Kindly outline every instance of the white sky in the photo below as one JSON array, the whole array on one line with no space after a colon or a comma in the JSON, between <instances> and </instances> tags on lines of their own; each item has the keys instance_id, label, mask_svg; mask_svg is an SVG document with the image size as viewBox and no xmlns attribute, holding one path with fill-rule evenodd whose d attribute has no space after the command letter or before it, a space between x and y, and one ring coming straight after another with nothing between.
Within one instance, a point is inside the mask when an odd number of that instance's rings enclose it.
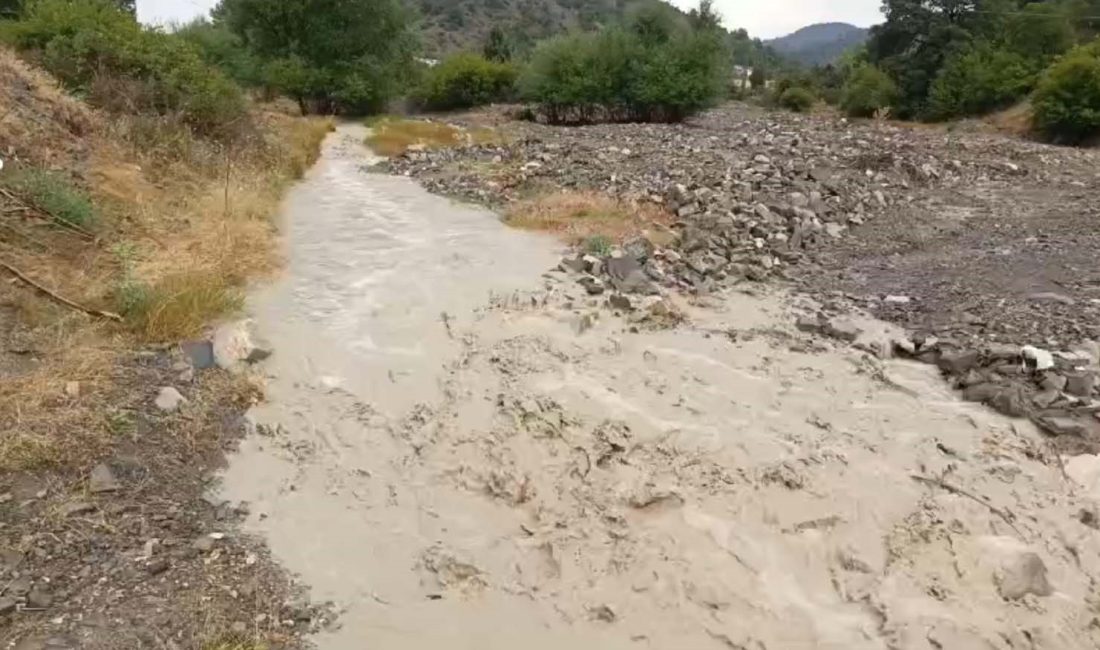
<instances>
[{"instance_id":1,"label":"white sky","mask_svg":"<svg viewBox=\"0 0 1100 650\"><path fill-rule=\"evenodd\" d=\"M751 36L766 39L785 35L807 25L823 22L846 22L865 27L882 21L880 0L715 0L715 6L723 17L725 26L730 29L745 28ZM217 0L137 0L139 18L147 23L183 22L200 15L204 15L215 5ZM697 0L671 0L672 4L687 9L697 6Z\"/></svg>"},{"instance_id":2,"label":"white sky","mask_svg":"<svg viewBox=\"0 0 1100 650\"><path fill-rule=\"evenodd\" d=\"M768 39L786 35L808 25L826 22L845 22L864 28L884 21L881 12L882 0L714 0L714 6L723 18L724 27L731 30L743 28L753 37ZM686 10L698 5L698 0L670 0L672 4Z\"/></svg>"}]
</instances>

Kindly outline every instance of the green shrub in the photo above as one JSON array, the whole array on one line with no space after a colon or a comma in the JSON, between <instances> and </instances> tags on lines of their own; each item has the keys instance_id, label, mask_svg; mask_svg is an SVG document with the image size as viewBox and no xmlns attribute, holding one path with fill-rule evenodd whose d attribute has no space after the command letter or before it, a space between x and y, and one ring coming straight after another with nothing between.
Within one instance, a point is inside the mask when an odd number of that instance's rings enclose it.
<instances>
[{"instance_id":1,"label":"green shrub","mask_svg":"<svg viewBox=\"0 0 1100 650\"><path fill-rule=\"evenodd\" d=\"M11 37L19 49L33 51L44 67L69 88L87 96L90 101L109 110L124 112L138 111L180 115L184 121L202 132L211 132L245 115L245 100L238 87L204 61L195 47L180 37L140 26L133 17L109 0L29 0L20 19L11 26Z\"/></svg>"},{"instance_id":2,"label":"green shrub","mask_svg":"<svg viewBox=\"0 0 1100 650\"><path fill-rule=\"evenodd\" d=\"M66 175L30 167L25 167L0 175L0 186L4 187L38 210L49 215L55 220L78 226L90 226L96 220L96 211L88 195L74 184Z\"/></svg>"},{"instance_id":3,"label":"green shrub","mask_svg":"<svg viewBox=\"0 0 1100 650\"><path fill-rule=\"evenodd\" d=\"M887 74L877 67L864 63L853 70L843 88L840 99L840 107L847 115L855 117L873 117L879 110L892 106L899 96L897 86Z\"/></svg>"},{"instance_id":4,"label":"green shrub","mask_svg":"<svg viewBox=\"0 0 1100 650\"><path fill-rule=\"evenodd\" d=\"M760 90L766 88L766 74L764 70L761 66L754 66L750 74L749 79L752 90Z\"/></svg>"},{"instance_id":5,"label":"green shrub","mask_svg":"<svg viewBox=\"0 0 1100 650\"><path fill-rule=\"evenodd\" d=\"M491 61L477 54L464 53L450 57L427 72L418 96L426 108L433 110L447 110L468 108L509 99L514 93L517 71L513 64Z\"/></svg>"},{"instance_id":6,"label":"green shrub","mask_svg":"<svg viewBox=\"0 0 1100 650\"><path fill-rule=\"evenodd\" d=\"M1100 40L1091 45L1074 49L1048 69L1039 82L1032 101L1036 126L1046 135L1053 139L1075 144L1100 134Z\"/></svg>"},{"instance_id":7,"label":"green shrub","mask_svg":"<svg viewBox=\"0 0 1100 650\"><path fill-rule=\"evenodd\" d=\"M979 43L949 59L939 72L930 89L928 110L929 116L935 119L947 119L952 117L981 114L1007 106L1027 95L1035 84L1036 70L1034 63L1023 56L988 44Z\"/></svg>"},{"instance_id":8,"label":"green shrub","mask_svg":"<svg viewBox=\"0 0 1100 650\"><path fill-rule=\"evenodd\" d=\"M805 112L812 108L816 101L816 99L812 91L807 88L799 86L794 86L787 89L780 94L778 98L778 104L784 108L796 112Z\"/></svg>"},{"instance_id":9,"label":"green shrub","mask_svg":"<svg viewBox=\"0 0 1100 650\"><path fill-rule=\"evenodd\" d=\"M687 22L672 12L660 10L634 12L632 22L588 34L573 34L544 41L536 49L521 81L522 97L536 105L540 116L550 123L585 123L597 121L678 121L716 102L727 90L729 57L722 33L706 20Z\"/></svg>"}]
</instances>

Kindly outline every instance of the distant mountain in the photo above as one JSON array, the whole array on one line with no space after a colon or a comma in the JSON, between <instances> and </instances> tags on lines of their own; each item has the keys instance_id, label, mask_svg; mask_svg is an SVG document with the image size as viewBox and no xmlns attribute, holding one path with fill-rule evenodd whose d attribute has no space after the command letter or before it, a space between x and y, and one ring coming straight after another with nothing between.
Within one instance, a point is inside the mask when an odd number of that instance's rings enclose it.
<instances>
[{"instance_id":1,"label":"distant mountain","mask_svg":"<svg viewBox=\"0 0 1100 650\"><path fill-rule=\"evenodd\" d=\"M822 65L833 62L849 49L863 44L868 38L869 30L844 23L821 23L805 27L789 35L763 43L783 56L800 64L809 66Z\"/></svg>"}]
</instances>

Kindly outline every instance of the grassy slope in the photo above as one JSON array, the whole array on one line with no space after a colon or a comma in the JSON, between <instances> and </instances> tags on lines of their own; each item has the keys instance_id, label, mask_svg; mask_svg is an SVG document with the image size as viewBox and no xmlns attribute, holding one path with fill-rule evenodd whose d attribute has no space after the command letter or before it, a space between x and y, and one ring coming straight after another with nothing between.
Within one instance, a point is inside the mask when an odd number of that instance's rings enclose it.
<instances>
[{"instance_id":1,"label":"grassy slope","mask_svg":"<svg viewBox=\"0 0 1100 650\"><path fill-rule=\"evenodd\" d=\"M0 392L0 470L83 465L114 445L116 432L96 395L110 395L118 381L112 360L125 351L149 342L168 343L195 336L209 320L239 305L239 292L245 280L275 268L273 213L283 189L310 165L330 124L257 109L254 128L229 148L191 137L188 132L162 118L104 116L60 91L48 76L23 63L11 51L0 49L0 150L5 152L5 169L0 175L0 186L17 171L49 170L91 200L97 217L84 234L56 226L40 208L16 192L0 196L0 259L43 286L87 307L115 311L130 307L124 324L91 317L58 304L17 281L0 283ZM69 383L78 381L81 400L64 399Z\"/></svg>"}]
</instances>

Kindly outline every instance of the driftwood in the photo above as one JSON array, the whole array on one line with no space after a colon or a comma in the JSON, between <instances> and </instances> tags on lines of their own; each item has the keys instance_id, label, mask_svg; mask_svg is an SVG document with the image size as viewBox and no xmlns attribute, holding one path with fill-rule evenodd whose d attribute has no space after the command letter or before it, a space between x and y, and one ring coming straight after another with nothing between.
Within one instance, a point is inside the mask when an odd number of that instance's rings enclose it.
<instances>
[{"instance_id":1,"label":"driftwood","mask_svg":"<svg viewBox=\"0 0 1100 650\"><path fill-rule=\"evenodd\" d=\"M950 484L941 479L922 476L920 475L911 475L911 479L926 485L940 488L950 493L967 498L985 507L1000 518L1022 539L1026 539L1023 533L1015 526L1014 522L1015 516L1009 511L1000 509L990 503L985 499L952 484Z\"/></svg>"},{"instance_id":2,"label":"driftwood","mask_svg":"<svg viewBox=\"0 0 1100 650\"><path fill-rule=\"evenodd\" d=\"M78 311L94 316L120 322L122 321L122 317L112 312L97 310L85 307L62 296L37 283L28 277L15 267L5 262L0 261L0 266L21 281L25 283L59 303Z\"/></svg>"}]
</instances>

